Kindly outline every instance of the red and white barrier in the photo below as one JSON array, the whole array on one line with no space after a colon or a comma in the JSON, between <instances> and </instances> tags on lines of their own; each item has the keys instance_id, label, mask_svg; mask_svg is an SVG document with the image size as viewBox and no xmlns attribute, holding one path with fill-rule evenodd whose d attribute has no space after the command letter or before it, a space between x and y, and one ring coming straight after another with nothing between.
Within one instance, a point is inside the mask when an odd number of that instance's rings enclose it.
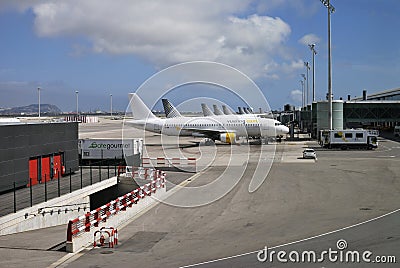
<instances>
[{"instance_id":1,"label":"red and white barrier","mask_svg":"<svg viewBox=\"0 0 400 268\"><path fill-rule=\"evenodd\" d=\"M134 179L139 179L150 180L158 178L162 176L166 177L165 176L165 172L152 168L135 167L129 166L119 166L118 169L118 177L122 175L123 176L130 177Z\"/></svg>"},{"instance_id":2,"label":"red and white barrier","mask_svg":"<svg viewBox=\"0 0 400 268\"><path fill-rule=\"evenodd\" d=\"M118 236L117 229L116 229L113 227L102 227L94 233L94 238L93 247L97 247L97 246L101 247L105 246L106 240L105 234L108 235L108 247L111 248L118 244ZM97 234L100 234L99 239L95 238L97 237Z\"/></svg>"},{"instance_id":3,"label":"red and white barrier","mask_svg":"<svg viewBox=\"0 0 400 268\"><path fill-rule=\"evenodd\" d=\"M172 157L174 158L158 157L143 157L142 160L142 166L146 168L153 167L178 167L189 166L196 167L196 161L197 159L193 157L186 158Z\"/></svg>"},{"instance_id":4,"label":"red and white barrier","mask_svg":"<svg viewBox=\"0 0 400 268\"><path fill-rule=\"evenodd\" d=\"M157 171L158 172L154 172L155 178L146 184L127 194L116 199L101 207L91 211L75 219L69 221L67 229L67 244L83 234L93 231L100 226L98 225L105 222L112 217L122 212L127 210L148 196L150 196L155 193L159 189L165 188L165 173ZM109 229L110 237L113 237L113 244L118 244L118 234L115 234L115 231L111 232ZM100 233L95 233L95 238ZM74 252L73 248L70 252Z\"/></svg>"}]
</instances>

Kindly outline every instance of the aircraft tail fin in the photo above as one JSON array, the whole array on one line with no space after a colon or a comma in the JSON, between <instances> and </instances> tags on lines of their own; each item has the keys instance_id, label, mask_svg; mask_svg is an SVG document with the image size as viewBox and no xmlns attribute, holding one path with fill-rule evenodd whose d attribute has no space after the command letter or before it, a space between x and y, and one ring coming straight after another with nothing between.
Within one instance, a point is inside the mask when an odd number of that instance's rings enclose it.
<instances>
[{"instance_id":1,"label":"aircraft tail fin","mask_svg":"<svg viewBox=\"0 0 400 268\"><path fill-rule=\"evenodd\" d=\"M204 103L201 104L201 105L204 117L205 116L214 116L214 114L208 106Z\"/></svg>"},{"instance_id":2,"label":"aircraft tail fin","mask_svg":"<svg viewBox=\"0 0 400 268\"><path fill-rule=\"evenodd\" d=\"M144 103L140 97L135 93L130 93L129 96L130 101L130 105L133 116L134 119L145 120L153 118L157 118L156 117L151 111Z\"/></svg>"},{"instance_id":3,"label":"aircraft tail fin","mask_svg":"<svg viewBox=\"0 0 400 268\"><path fill-rule=\"evenodd\" d=\"M215 116L216 115L223 115L224 114L215 103L213 106Z\"/></svg>"},{"instance_id":4,"label":"aircraft tail fin","mask_svg":"<svg viewBox=\"0 0 400 268\"><path fill-rule=\"evenodd\" d=\"M223 105L222 104L223 113L226 115L232 115L233 113L227 106Z\"/></svg>"},{"instance_id":5,"label":"aircraft tail fin","mask_svg":"<svg viewBox=\"0 0 400 268\"><path fill-rule=\"evenodd\" d=\"M162 99L162 101L165 113L167 118L180 117L182 116L178 110L172 105L168 99Z\"/></svg>"}]
</instances>

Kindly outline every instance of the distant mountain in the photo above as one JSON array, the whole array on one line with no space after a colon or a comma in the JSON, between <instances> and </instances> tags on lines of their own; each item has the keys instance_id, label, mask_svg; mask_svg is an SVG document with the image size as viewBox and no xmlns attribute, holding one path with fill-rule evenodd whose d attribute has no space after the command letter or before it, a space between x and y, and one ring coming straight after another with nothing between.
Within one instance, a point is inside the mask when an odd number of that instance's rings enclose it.
<instances>
[{"instance_id":1,"label":"distant mountain","mask_svg":"<svg viewBox=\"0 0 400 268\"><path fill-rule=\"evenodd\" d=\"M32 105L18 107L10 108L4 108L0 109L0 115L28 115L37 114L38 112L38 104L30 104ZM50 104L42 104L40 105L41 115L57 115L62 113L62 112L57 106Z\"/></svg>"}]
</instances>

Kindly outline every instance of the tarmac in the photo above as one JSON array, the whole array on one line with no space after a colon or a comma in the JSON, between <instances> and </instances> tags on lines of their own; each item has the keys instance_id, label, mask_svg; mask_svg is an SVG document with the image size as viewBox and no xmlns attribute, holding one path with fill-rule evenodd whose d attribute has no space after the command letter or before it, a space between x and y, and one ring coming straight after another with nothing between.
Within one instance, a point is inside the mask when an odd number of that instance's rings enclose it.
<instances>
[{"instance_id":1,"label":"tarmac","mask_svg":"<svg viewBox=\"0 0 400 268\"><path fill-rule=\"evenodd\" d=\"M270 263L257 261L258 250L275 247L288 251L310 249L320 252L329 248L336 249L338 239L345 239L350 249L362 251L369 250L375 255L394 255L399 263L400 238L399 213L400 195L400 143L381 138L378 150L328 150L320 148L315 141L291 141L261 146L242 143L230 146L219 143L215 146L197 146L198 139L185 138L179 139L179 149L172 141L162 147L159 136L148 133L145 142L149 155L156 156L163 152L170 155L181 154L187 156L196 156L199 160L199 172L191 177L170 178L178 187L173 187L174 194L164 203L159 203L134 219L119 231L119 245L114 248L89 248L74 254L58 251L65 239L67 226L61 226L0 237L0 266L9 267L43 267L188 267L274 267L283 265L277 261ZM117 138L122 132L117 130L122 121L108 121L97 124L80 125L80 135L89 137ZM217 183L224 172L229 174L237 182L227 181L227 193L208 204L205 200L214 193L209 190L197 196L185 189L198 189L210 185L215 189L221 186ZM317 263L286 263L290 267L375 267L376 263L345 263L336 261ZM270 160L272 165L265 179L256 191L249 192L255 170L261 165L268 166ZM302 159L302 150L307 147L316 148L318 159ZM393 264L386 264L385 267L398 267ZM142 133L132 131L134 136Z\"/></svg>"}]
</instances>

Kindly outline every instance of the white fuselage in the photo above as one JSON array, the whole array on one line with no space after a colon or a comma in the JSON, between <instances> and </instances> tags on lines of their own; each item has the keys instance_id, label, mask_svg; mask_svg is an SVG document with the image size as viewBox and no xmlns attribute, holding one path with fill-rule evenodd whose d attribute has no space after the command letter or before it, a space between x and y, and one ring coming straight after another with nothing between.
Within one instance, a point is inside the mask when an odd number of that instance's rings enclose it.
<instances>
[{"instance_id":1,"label":"white fuselage","mask_svg":"<svg viewBox=\"0 0 400 268\"><path fill-rule=\"evenodd\" d=\"M203 133L211 132L228 133L235 133L237 137L273 137L286 134L288 133L288 128L276 120L267 118L261 118L251 114L246 115L226 115L207 117L178 117L161 119L163 118L152 118L145 120L134 120L130 122L134 127L143 128L148 131L153 132L160 133L171 136L209 136Z\"/></svg>"}]
</instances>

